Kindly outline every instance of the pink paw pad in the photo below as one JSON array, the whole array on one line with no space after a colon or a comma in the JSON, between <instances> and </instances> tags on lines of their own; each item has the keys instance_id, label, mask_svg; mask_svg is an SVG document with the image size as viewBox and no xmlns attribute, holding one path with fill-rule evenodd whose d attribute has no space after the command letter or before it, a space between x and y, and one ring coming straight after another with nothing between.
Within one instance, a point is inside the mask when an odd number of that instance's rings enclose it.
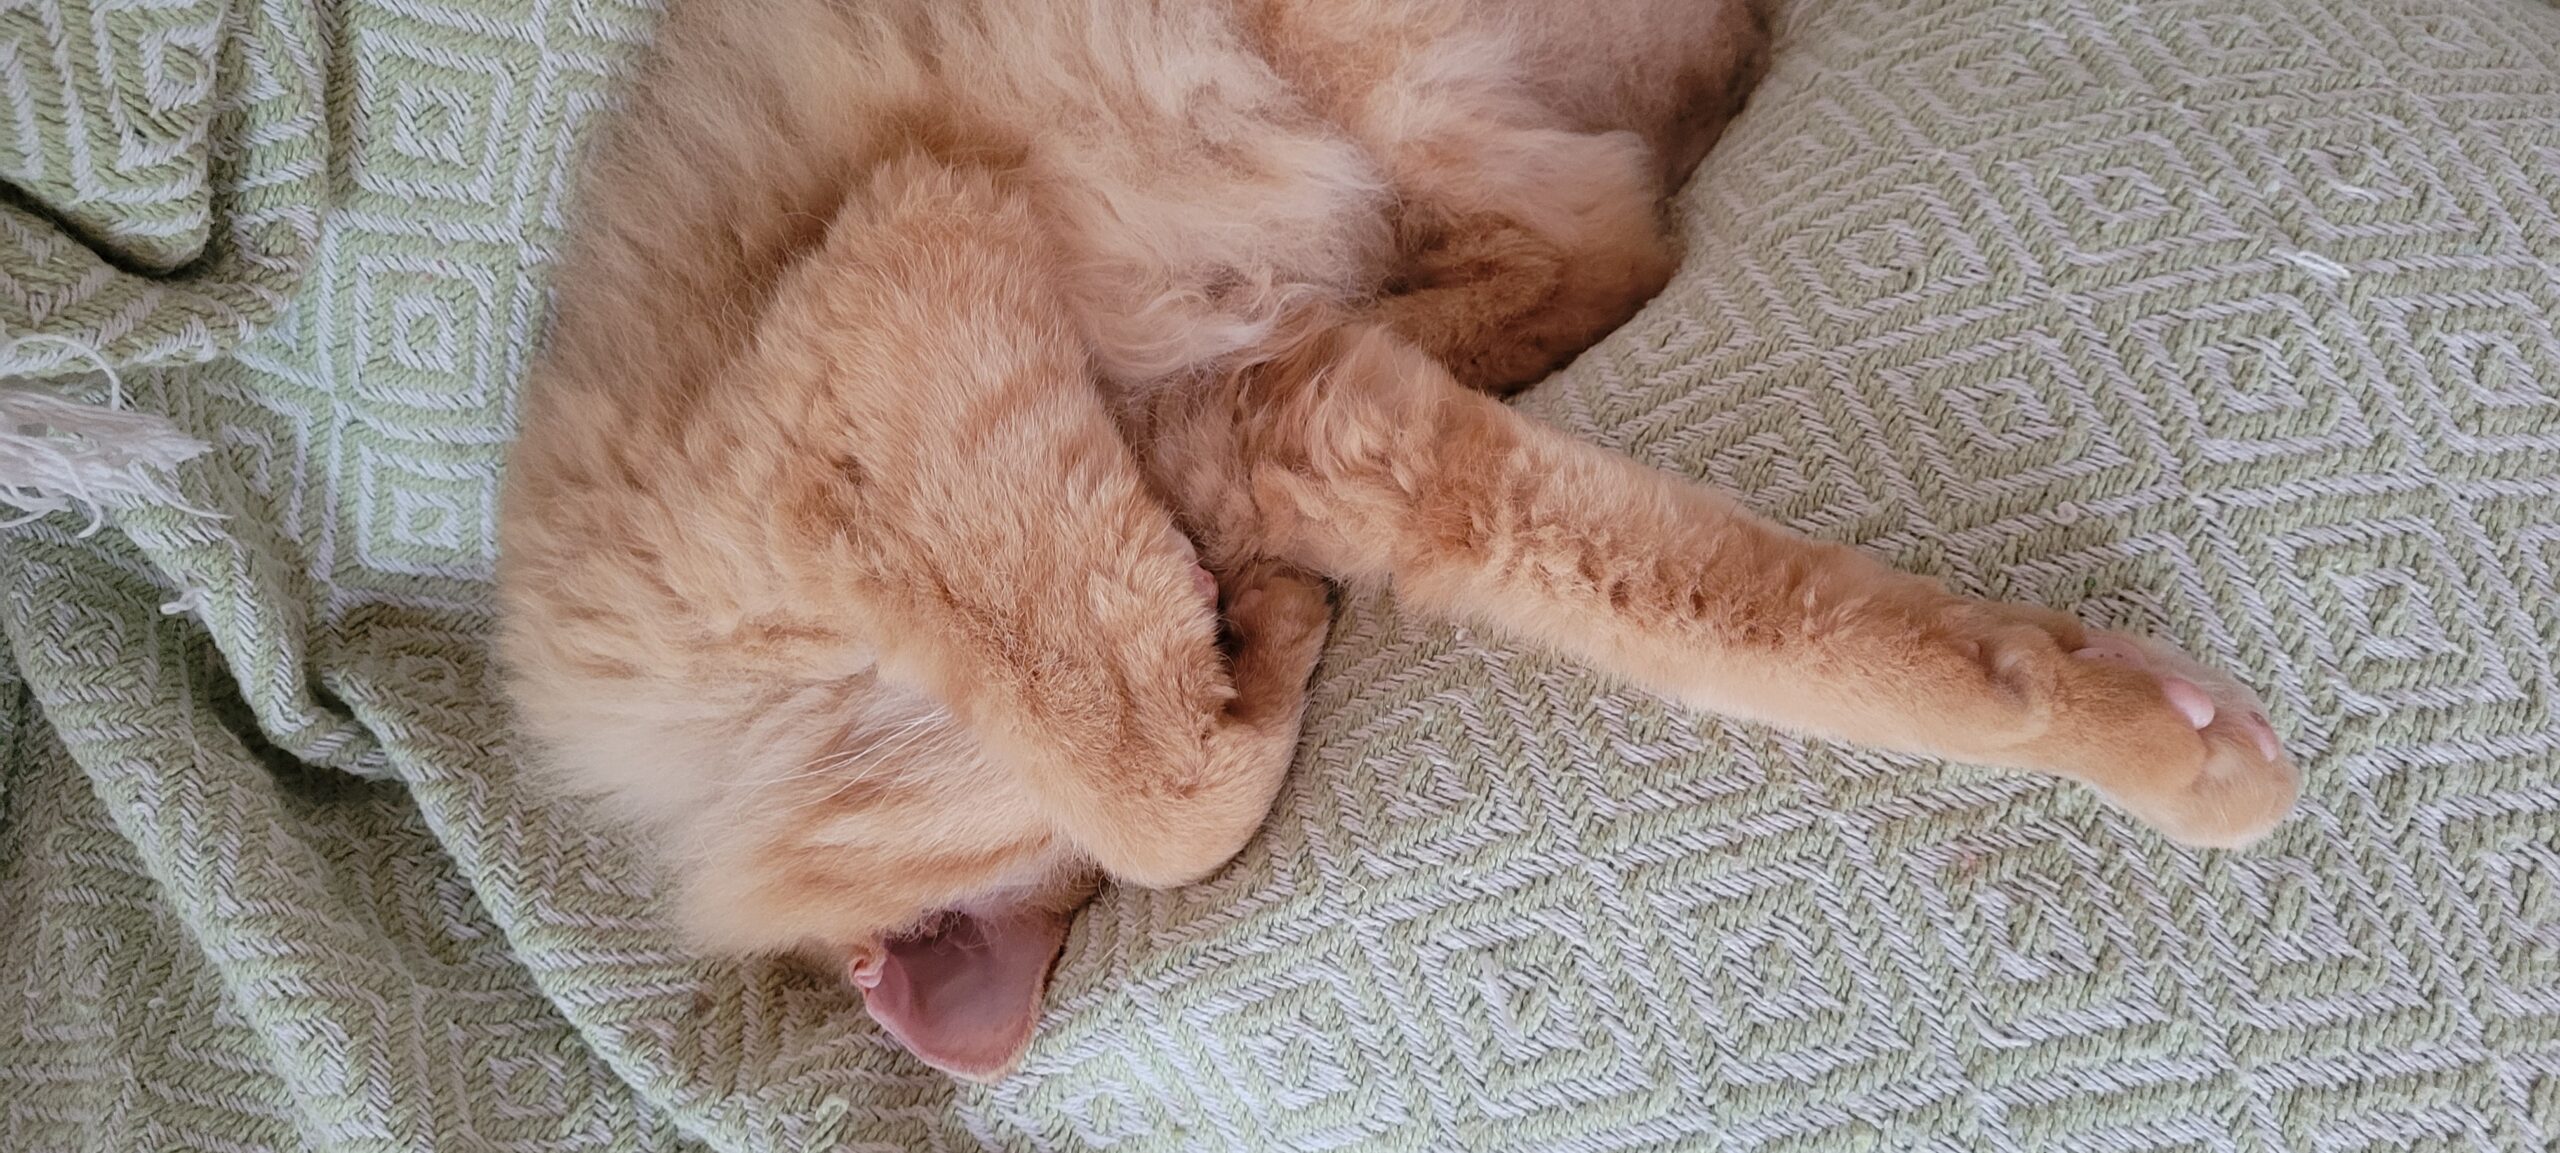
<instances>
[{"instance_id":1,"label":"pink paw pad","mask_svg":"<svg viewBox=\"0 0 2560 1153\"><path fill-rule=\"evenodd\" d=\"M2214 724L2226 709L2211 691L2192 679L2159 669L2162 659L2146 651L2141 643L2120 635L2096 633L2074 655L2081 658L2126 663L2153 673L2158 678L2164 697L2190 724L2201 731ZM2273 761L2283 757L2282 745L2262 710L2250 708L2227 723L2244 735L2263 757ZM2242 702L2231 707L2238 708L2246 706L2248 694L2241 689Z\"/></svg>"},{"instance_id":2,"label":"pink paw pad","mask_svg":"<svg viewBox=\"0 0 2560 1153\"><path fill-rule=\"evenodd\" d=\"M2163 676L2160 682L2166 699L2196 728L2202 729L2211 724L2217 715L2217 705L2203 689L2192 682L2172 676Z\"/></svg>"},{"instance_id":3,"label":"pink paw pad","mask_svg":"<svg viewBox=\"0 0 2560 1153\"><path fill-rule=\"evenodd\" d=\"M2200 730L2212 724L2218 713L2218 704L2202 687L2184 678L2155 672L2166 700L2193 726ZM2101 634L2092 636L2086 646L2076 651L2074 655L2081 658L2126 663L2148 670L2151 662L2137 645L2121 637Z\"/></svg>"},{"instance_id":4,"label":"pink paw pad","mask_svg":"<svg viewBox=\"0 0 2560 1153\"><path fill-rule=\"evenodd\" d=\"M2282 756L2282 747L2268 720L2262 713L2251 712L2239 722L2239 727L2248 735L2259 752L2271 761Z\"/></svg>"},{"instance_id":5,"label":"pink paw pad","mask_svg":"<svg viewBox=\"0 0 2560 1153\"><path fill-rule=\"evenodd\" d=\"M2301 777L2268 720L2263 704L2246 685L2200 663L2162 641L2092 630L2075 658L2115 664L2144 675L2155 686L2163 703L2203 739L2203 759L2193 780L2148 782L2138 773L2121 781L2116 789L2099 782L2109 798L2181 843L2198 847L2239 848L2258 840L2283 819L2300 793Z\"/></svg>"},{"instance_id":6,"label":"pink paw pad","mask_svg":"<svg viewBox=\"0 0 2560 1153\"><path fill-rule=\"evenodd\" d=\"M1219 586L1215 577L1203 567L1195 563L1192 567L1192 581L1197 595L1215 605L1219 594Z\"/></svg>"}]
</instances>

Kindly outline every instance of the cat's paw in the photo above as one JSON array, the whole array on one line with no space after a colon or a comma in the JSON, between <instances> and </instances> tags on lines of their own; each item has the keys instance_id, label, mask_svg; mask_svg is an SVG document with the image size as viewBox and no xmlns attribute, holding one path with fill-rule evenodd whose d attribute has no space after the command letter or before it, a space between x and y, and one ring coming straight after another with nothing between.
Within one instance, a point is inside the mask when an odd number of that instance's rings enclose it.
<instances>
[{"instance_id":1,"label":"cat's paw","mask_svg":"<svg viewBox=\"0 0 2560 1153\"><path fill-rule=\"evenodd\" d=\"M2068 615L2032 606L1959 600L1935 616L1937 636L1951 646L1945 674L1929 679L1918 697L1923 726L1934 723L1950 753L1989 763L2051 772L2087 783L2118 807L2184 845L2227 848L2243 846L2265 835L2287 815L2301 790L2301 777L2256 695L2244 684L2158 640L2090 628Z\"/></svg>"},{"instance_id":2,"label":"cat's paw","mask_svg":"<svg viewBox=\"0 0 2560 1153\"><path fill-rule=\"evenodd\" d=\"M1258 561L1247 565L1220 584L1225 591L1224 615L1245 645L1266 645L1287 649L1319 648L1332 620L1328 586L1316 577L1278 562Z\"/></svg>"},{"instance_id":3,"label":"cat's paw","mask_svg":"<svg viewBox=\"0 0 2560 1153\"><path fill-rule=\"evenodd\" d=\"M1232 669L1240 705L1255 711L1284 706L1293 716L1332 622L1328 587L1318 578L1277 562L1256 560L1220 581L1225 596L1224 617L1234 643Z\"/></svg>"},{"instance_id":4,"label":"cat's paw","mask_svg":"<svg viewBox=\"0 0 2560 1153\"><path fill-rule=\"evenodd\" d=\"M2192 732L2199 748L2144 751L2166 763L2118 765L2091 780L2111 800L2181 844L2235 849L2262 838L2288 815L2301 790L2302 775L2284 749L2255 693L2235 678L2206 667L2162 641L2123 633L2091 631L2069 659L2133 676L2136 693L2147 688L2162 708ZM2123 685L2121 677L2098 682Z\"/></svg>"}]
</instances>

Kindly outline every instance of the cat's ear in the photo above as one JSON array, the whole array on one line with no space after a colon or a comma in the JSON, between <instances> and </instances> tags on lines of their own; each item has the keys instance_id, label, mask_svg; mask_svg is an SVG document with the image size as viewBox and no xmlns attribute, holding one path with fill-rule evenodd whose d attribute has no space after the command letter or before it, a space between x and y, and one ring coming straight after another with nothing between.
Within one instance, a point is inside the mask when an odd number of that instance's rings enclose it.
<instances>
[{"instance_id":1,"label":"cat's ear","mask_svg":"<svg viewBox=\"0 0 2560 1153\"><path fill-rule=\"evenodd\" d=\"M849 976L863 992L869 1014L914 1055L936 1068L973 1081L992 1082L1011 1072L1031 1040L1051 968L1060 953L1069 924L1069 914L1024 910L988 915L952 914L929 931L885 942L874 959Z\"/></svg>"}]
</instances>

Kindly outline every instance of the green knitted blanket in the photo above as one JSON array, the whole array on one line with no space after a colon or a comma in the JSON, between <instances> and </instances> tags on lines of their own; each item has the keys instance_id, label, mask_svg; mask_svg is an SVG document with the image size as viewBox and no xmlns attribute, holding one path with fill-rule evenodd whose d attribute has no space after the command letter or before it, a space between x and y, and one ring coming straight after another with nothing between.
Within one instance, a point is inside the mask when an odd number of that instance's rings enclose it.
<instances>
[{"instance_id":1,"label":"green knitted blanket","mask_svg":"<svg viewBox=\"0 0 2560 1153\"><path fill-rule=\"evenodd\" d=\"M955 1088L885 1044L850 997L780 966L691 963L654 919L649 880L605 833L526 791L486 659L494 486L581 135L652 24L623 0L18 0L0 21L0 329L0 369L103 397L72 361L85 345L119 368L125 397L209 443L177 482L213 519L141 502L26 522L0 540L0 617L15 664L0 688L0 1149L1731 1149L2532 1149L2560 1144L2560 773L2560 9L2510 0L1802 0L1786 17L1775 72L1681 201L1692 258L1672 290L1524 405L1584 436L1729 488L1774 517L1976 589L2157 631L2255 676L2311 777L2301 815L2247 855L2178 851L2065 786L1843 749L1675 712L1555 661L1355 598L1343 606L1299 764L1262 837L1212 882L1174 893L1108 892L1078 923L1027 1069L995 1089Z\"/></svg>"}]
</instances>

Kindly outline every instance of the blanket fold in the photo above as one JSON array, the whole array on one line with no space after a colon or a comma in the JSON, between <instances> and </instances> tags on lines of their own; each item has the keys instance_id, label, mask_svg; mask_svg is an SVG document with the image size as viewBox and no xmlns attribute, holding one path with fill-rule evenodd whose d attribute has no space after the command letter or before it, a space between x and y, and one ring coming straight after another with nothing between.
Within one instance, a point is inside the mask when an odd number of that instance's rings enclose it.
<instances>
[{"instance_id":1,"label":"blanket fold","mask_svg":"<svg viewBox=\"0 0 2560 1153\"><path fill-rule=\"evenodd\" d=\"M0 199L0 337L45 332L55 341L0 343L0 377L82 372L91 353L121 367L199 362L225 353L291 303L316 249L331 191L323 85L330 63L317 8L305 0L192 0L143 4L106 0L33 0L0 8L0 182L17 195Z\"/></svg>"}]
</instances>

